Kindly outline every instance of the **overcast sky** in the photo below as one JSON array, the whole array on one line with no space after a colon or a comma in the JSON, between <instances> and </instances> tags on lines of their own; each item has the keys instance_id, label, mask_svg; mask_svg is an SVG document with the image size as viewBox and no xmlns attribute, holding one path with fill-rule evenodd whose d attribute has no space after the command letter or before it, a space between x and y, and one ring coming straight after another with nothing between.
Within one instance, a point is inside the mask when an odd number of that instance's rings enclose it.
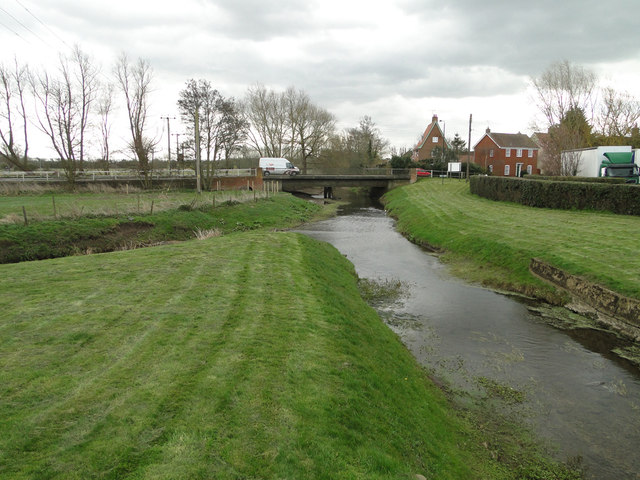
<instances>
[{"instance_id":1,"label":"overcast sky","mask_svg":"<svg viewBox=\"0 0 640 480\"><path fill-rule=\"evenodd\" d=\"M336 116L339 128L355 127L363 115L371 116L383 136L398 148L413 146L435 113L443 122L448 139L457 133L467 141L469 114L473 114L472 146L489 126L494 132L531 133L536 113L528 88L531 77L540 75L551 63L565 59L595 70L602 83L640 98L640 0L449 0L372 0L0 0L0 62L11 63L14 57L32 67L53 69L59 52L69 52L75 43L101 65L104 79L110 76L115 58L123 51L132 59L147 58L155 74L150 123L153 135L163 135L165 126L160 116L177 116L176 97L189 78L205 78L225 96L242 98L249 86L259 83L278 91L294 85ZM182 131L177 119L171 133ZM31 153L43 156L42 150Z\"/></svg>"}]
</instances>

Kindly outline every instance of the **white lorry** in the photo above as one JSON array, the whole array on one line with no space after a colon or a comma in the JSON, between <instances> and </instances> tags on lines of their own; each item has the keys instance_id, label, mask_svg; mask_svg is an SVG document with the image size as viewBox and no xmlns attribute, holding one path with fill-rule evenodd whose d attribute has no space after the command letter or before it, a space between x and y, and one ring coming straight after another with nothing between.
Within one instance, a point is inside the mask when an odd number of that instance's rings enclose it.
<instances>
[{"instance_id":1,"label":"white lorry","mask_svg":"<svg viewBox=\"0 0 640 480\"><path fill-rule=\"evenodd\" d=\"M285 158L271 157L263 157L259 159L259 166L262 170L264 176L274 174L297 175L301 171Z\"/></svg>"},{"instance_id":2,"label":"white lorry","mask_svg":"<svg viewBox=\"0 0 640 480\"><path fill-rule=\"evenodd\" d=\"M577 165L577 176L586 177L622 177L627 178L630 183L637 183L638 171L638 167L634 160L635 156L631 146L602 146L596 147L566 151L562 151L562 158L563 162L569 162Z\"/></svg>"}]
</instances>

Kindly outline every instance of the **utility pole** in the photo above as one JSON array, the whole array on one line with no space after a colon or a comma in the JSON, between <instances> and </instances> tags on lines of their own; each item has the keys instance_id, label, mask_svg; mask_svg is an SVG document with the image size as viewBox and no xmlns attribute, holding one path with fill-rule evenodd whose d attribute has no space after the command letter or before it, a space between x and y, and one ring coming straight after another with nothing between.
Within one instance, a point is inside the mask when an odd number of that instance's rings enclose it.
<instances>
[{"instance_id":1,"label":"utility pole","mask_svg":"<svg viewBox=\"0 0 640 480\"><path fill-rule=\"evenodd\" d=\"M199 126L199 114L198 107L196 107L195 114L195 155L196 177L196 184L197 192L201 194L200 162L200 149Z\"/></svg>"},{"instance_id":2,"label":"utility pole","mask_svg":"<svg viewBox=\"0 0 640 480\"><path fill-rule=\"evenodd\" d=\"M166 116L168 117L161 117L161 119L166 119L167 121L167 128L168 148L168 162L169 174L171 174L171 156L170 135L171 137L170 130L170 119L175 119L175 117L170 117Z\"/></svg>"},{"instance_id":3,"label":"utility pole","mask_svg":"<svg viewBox=\"0 0 640 480\"><path fill-rule=\"evenodd\" d=\"M468 143L468 157L467 161L466 178L466 182L469 182L469 173L470 171L469 164L471 160L471 143L470 145L471 139L472 118L472 114L470 114L469 121Z\"/></svg>"},{"instance_id":4,"label":"utility pole","mask_svg":"<svg viewBox=\"0 0 640 480\"><path fill-rule=\"evenodd\" d=\"M183 135L180 133L175 133L177 134L173 134L176 138L176 152L177 162L179 161L178 157L179 153L179 139L180 135ZM177 164L177 168L179 171L179 167Z\"/></svg>"}]
</instances>

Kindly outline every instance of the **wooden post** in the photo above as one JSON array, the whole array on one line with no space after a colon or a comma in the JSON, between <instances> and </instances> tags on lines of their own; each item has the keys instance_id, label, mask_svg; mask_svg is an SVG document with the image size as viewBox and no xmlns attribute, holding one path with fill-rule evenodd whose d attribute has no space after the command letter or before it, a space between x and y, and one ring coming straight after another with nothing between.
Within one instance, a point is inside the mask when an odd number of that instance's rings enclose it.
<instances>
[{"instance_id":1,"label":"wooden post","mask_svg":"<svg viewBox=\"0 0 640 480\"><path fill-rule=\"evenodd\" d=\"M24 224L27 225L28 225L28 221L25 207L23 205L22 208L24 220Z\"/></svg>"},{"instance_id":2,"label":"wooden post","mask_svg":"<svg viewBox=\"0 0 640 480\"><path fill-rule=\"evenodd\" d=\"M155 200L152 200L151 205L150 214L153 215L154 201Z\"/></svg>"}]
</instances>

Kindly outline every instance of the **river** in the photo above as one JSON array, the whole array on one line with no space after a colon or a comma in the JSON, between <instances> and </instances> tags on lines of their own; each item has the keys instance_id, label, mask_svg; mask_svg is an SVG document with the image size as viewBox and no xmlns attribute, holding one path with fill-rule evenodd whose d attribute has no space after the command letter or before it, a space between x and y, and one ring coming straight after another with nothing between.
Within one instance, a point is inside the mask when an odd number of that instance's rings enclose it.
<instances>
[{"instance_id":1,"label":"river","mask_svg":"<svg viewBox=\"0 0 640 480\"><path fill-rule=\"evenodd\" d=\"M558 459L581 458L589 479L640 479L640 373L637 368L597 347L611 342L607 335L592 331L568 332L550 326L518 299L465 283L449 275L446 268L436 257L411 243L395 231L393 220L367 199L355 198L351 204L341 209L337 217L310 225L298 231L332 244L353 263L360 277L382 282L401 281L406 292L397 302L377 308L380 316L399 337L422 365L430 370L436 378L444 379L456 390L477 394L479 378L514 388L524 395L524 401L513 408L522 419L529 424L540 438L556 448Z\"/></svg>"}]
</instances>

